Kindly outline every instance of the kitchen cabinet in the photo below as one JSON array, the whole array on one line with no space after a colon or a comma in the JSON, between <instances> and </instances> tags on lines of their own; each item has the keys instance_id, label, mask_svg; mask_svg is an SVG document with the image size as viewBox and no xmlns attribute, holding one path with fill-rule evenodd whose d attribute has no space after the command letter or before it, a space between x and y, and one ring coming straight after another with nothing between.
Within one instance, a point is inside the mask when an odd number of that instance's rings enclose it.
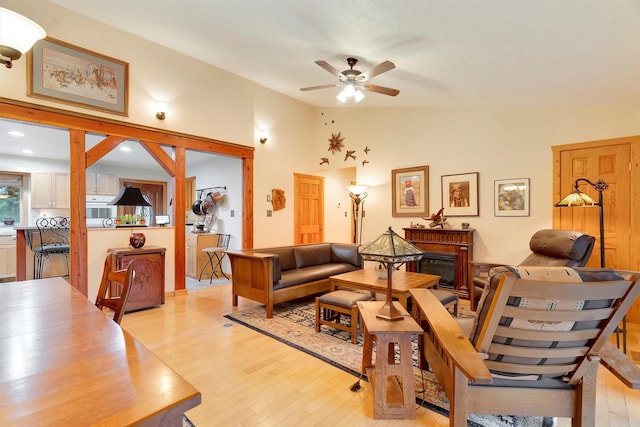
<instances>
[{"instance_id":1,"label":"kitchen cabinet","mask_svg":"<svg viewBox=\"0 0 640 427\"><path fill-rule=\"evenodd\" d=\"M98 174L88 173L86 176L86 193L93 195L103 195L114 196L118 194L119 186L118 178L116 175L106 174Z\"/></svg>"},{"instance_id":2,"label":"kitchen cabinet","mask_svg":"<svg viewBox=\"0 0 640 427\"><path fill-rule=\"evenodd\" d=\"M16 274L16 242L14 237L9 235L4 236L0 236L0 279L14 279Z\"/></svg>"},{"instance_id":3,"label":"kitchen cabinet","mask_svg":"<svg viewBox=\"0 0 640 427\"><path fill-rule=\"evenodd\" d=\"M205 248L218 246L217 245L218 236L216 234L202 233L191 233L187 232L186 237L186 275L191 277L198 278L199 274L203 267L208 261L208 255L201 250Z\"/></svg>"},{"instance_id":4,"label":"kitchen cabinet","mask_svg":"<svg viewBox=\"0 0 640 427\"><path fill-rule=\"evenodd\" d=\"M135 275L134 280L126 307L127 312L144 308L148 308L158 306L164 303L165 281L165 248L149 246L138 249L130 248L125 248L109 249L108 252L112 258L111 261L112 268L115 270L125 269L131 261L135 261Z\"/></svg>"},{"instance_id":5,"label":"kitchen cabinet","mask_svg":"<svg viewBox=\"0 0 640 427\"><path fill-rule=\"evenodd\" d=\"M35 172L31 174L31 208L38 209L46 208L69 209L70 205L69 200L70 186L68 173L54 172Z\"/></svg>"}]
</instances>

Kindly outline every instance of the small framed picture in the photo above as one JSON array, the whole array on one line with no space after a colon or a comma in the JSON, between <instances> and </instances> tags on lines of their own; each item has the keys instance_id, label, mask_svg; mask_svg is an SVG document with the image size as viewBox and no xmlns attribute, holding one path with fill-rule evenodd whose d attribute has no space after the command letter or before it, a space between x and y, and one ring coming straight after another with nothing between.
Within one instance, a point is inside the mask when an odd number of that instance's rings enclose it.
<instances>
[{"instance_id":1,"label":"small framed picture","mask_svg":"<svg viewBox=\"0 0 640 427\"><path fill-rule=\"evenodd\" d=\"M494 216L530 216L530 198L529 194L530 186L530 182L529 178L519 178L515 179L511 179L495 180L494 199Z\"/></svg>"},{"instance_id":2,"label":"small framed picture","mask_svg":"<svg viewBox=\"0 0 640 427\"><path fill-rule=\"evenodd\" d=\"M479 173L476 172L462 174L446 175L441 176L441 184L442 204L445 216L449 217L464 216L479 216L478 191L478 181Z\"/></svg>"},{"instance_id":3,"label":"small framed picture","mask_svg":"<svg viewBox=\"0 0 640 427\"><path fill-rule=\"evenodd\" d=\"M392 217L421 217L428 215L429 185L429 170L428 166L417 167L392 170Z\"/></svg>"}]
</instances>

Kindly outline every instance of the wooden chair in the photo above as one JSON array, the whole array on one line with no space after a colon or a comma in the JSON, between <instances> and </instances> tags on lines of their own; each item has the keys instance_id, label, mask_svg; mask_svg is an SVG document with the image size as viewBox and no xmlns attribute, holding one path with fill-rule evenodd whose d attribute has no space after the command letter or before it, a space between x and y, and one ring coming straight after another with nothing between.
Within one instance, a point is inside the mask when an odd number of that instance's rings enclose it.
<instances>
[{"instance_id":1,"label":"wooden chair","mask_svg":"<svg viewBox=\"0 0 640 427\"><path fill-rule=\"evenodd\" d=\"M640 388L640 368L607 340L640 293L640 284L635 277L625 281L612 270L559 267L502 267L495 270L481 300L473 327L468 337L431 292L421 289L411 290L419 323L425 332L421 343L422 368L428 363L450 400L450 426L466 426L468 413L477 413L528 416L568 417L572 419L572 426L595 426L597 366L602 364L616 375L623 383L632 388Z\"/></svg>"},{"instance_id":2,"label":"wooden chair","mask_svg":"<svg viewBox=\"0 0 640 427\"><path fill-rule=\"evenodd\" d=\"M113 320L119 325L125 311L127 300L128 300L135 275L135 261L131 261L126 269L116 271L112 271L111 258L109 255L105 261L101 283L97 295L95 305L101 310L106 307L114 311Z\"/></svg>"}]
</instances>

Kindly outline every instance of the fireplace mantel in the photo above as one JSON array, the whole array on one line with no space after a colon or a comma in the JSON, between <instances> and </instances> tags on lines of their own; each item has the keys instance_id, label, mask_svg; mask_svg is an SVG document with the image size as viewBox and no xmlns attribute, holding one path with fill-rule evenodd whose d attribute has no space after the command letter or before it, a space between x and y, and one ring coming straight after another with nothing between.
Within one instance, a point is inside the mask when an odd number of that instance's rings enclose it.
<instances>
[{"instance_id":1,"label":"fireplace mantel","mask_svg":"<svg viewBox=\"0 0 640 427\"><path fill-rule=\"evenodd\" d=\"M456 256L456 276L455 290L468 291L468 286L469 282L467 265L469 261L473 261L473 239L474 229L454 229L412 228L402 228L405 232L405 239L418 247L424 251L431 252L454 253ZM407 263L407 271L416 271L417 267L417 262Z\"/></svg>"}]
</instances>

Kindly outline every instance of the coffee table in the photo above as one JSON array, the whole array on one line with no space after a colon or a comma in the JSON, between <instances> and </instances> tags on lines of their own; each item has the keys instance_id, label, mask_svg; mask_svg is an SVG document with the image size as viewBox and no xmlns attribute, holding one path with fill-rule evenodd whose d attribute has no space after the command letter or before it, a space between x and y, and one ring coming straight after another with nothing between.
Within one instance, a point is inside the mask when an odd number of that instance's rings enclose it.
<instances>
[{"instance_id":1,"label":"coffee table","mask_svg":"<svg viewBox=\"0 0 640 427\"><path fill-rule=\"evenodd\" d=\"M331 291L335 291L338 287L363 290L375 293L386 293L387 289L387 279L379 279L374 268L367 268L332 276L330 277L331 285ZM397 298L405 309L407 308L407 301L410 296L409 290L416 288L437 288L441 276L398 270L393 273L392 280L392 297Z\"/></svg>"}]
</instances>

